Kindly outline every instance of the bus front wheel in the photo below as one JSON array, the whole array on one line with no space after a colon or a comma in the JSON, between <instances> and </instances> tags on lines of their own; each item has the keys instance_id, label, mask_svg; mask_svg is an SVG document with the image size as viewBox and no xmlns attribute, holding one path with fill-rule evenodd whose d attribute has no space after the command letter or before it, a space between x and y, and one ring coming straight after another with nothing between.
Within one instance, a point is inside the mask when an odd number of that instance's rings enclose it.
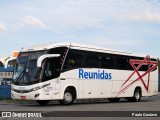
<instances>
[{"instance_id":1,"label":"bus front wheel","mask_svg":"<svg viewBox=\"0 0 160 120\"><path fill-rule=\"evenodd\" d=\"M66 90L64 94L63 100L59 100L59 103L63 105L69 105L73 103L74 101L73 93L69 90Z\"/></svg>"}]
</instances>

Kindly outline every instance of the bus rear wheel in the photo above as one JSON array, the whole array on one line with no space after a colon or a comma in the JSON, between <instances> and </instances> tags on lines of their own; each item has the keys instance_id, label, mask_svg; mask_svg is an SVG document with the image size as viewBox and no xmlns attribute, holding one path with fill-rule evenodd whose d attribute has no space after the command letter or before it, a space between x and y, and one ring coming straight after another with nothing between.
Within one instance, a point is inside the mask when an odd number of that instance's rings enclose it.
<instances>
[{"instance_id":1,"label":"bus rear wheel","mask_svg":"<svg viewBox=\"0 0 160 120\"><path fill-rule=\"evenodd\" d=\"M71 91L70 90L66 90L64 94L63 100L59 100L59 103L63 105L69 105L73 103L74 101L74 97Z\"/></svg>"},{"instance_id":2,"label":"bus rear wheel","mask_svg":"<svg viewBox=\"0 0 160 120\"><path fill-rule=\"evenodd\" d=\"M36 102L40 105L47 105L49 102L49 100L36 100Z\"/></svg>"},{"instance_id":3,"label":"bus rear wheel","mask_svg":"<svg viewBox=\"0 0 160 120\"><path fill-rule=\"evenodd\" d=\"M128 101L133 102L139 102L141 99L141 90L137 88L138 89L135 89L133 97L128 99Z\"/></svg>"}]
</instances>

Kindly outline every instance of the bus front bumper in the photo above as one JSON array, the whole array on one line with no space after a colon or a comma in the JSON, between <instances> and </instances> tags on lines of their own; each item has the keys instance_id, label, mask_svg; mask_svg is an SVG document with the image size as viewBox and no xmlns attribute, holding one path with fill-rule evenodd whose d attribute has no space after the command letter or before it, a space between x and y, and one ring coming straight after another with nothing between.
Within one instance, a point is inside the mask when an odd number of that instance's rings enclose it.
<instances>
[{"instance_id":1,"label":"bus front bumper","mask_svg":"<svg viewBox=\"0 0 160 120\"><path fill-rule=\"evenodd\" d=\"M38 100L42 99L40 100L44 99L40 96L43 96L40 94L43 94L43 91L39 90L40 91L35 91L28 93L22 93L24 92L18 93L14 91L11 91L11 95L12 99L19 99L26 100L24 99L29 100Z\"/></svg>"}]
</instances>

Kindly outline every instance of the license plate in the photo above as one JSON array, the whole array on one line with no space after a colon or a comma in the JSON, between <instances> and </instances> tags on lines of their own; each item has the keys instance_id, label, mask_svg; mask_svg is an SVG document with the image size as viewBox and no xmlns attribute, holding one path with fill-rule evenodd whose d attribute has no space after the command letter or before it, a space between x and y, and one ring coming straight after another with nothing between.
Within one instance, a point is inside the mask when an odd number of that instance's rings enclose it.
<instances>
[{"instance_id":1,"label":"license plate","mask_svg":"<svg viewBox=\"0 0 160 120\"><path fill-rule=\"evenodd\" d=\"M25 100L26 98L26 96L20 96L21 101L22 100Z\"/></svg>"}]
</instances>

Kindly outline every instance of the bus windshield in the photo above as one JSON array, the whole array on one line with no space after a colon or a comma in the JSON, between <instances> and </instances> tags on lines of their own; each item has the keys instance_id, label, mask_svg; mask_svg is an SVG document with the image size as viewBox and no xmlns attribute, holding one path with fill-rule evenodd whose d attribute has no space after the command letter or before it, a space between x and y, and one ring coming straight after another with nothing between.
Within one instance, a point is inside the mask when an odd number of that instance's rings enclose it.
<instances>
[{"instance_id":1,"label":"bus windshield","mask_svg":"<svg viewBox=\"0 0 160 120\"><path fill-rule=\"evenodd\" d=\"M47 50L49 51L45 51L29 52L21 52L18 57L17 60L14 71L13 78L13 84L18 85L30 85L35 84L37 83L46 81L59 77L62 65L63 65L64 60L66 53L67 55L68 48L66 47L56 47L58 48L54 48ZM45 54L60 54L60 57L47 58L43 60L41 68L37 67L37 61L40 56L44 55Z\"/></svg>"},{"instance_id":2,"label":"bus windshield","mask_svg":"<svg viewBox=\"0 0 160 120\"><path fill-rule=\"evenodd\" d=\"M39 78L37 77L37 73L38 75L40 71L38 70L37 65L37 59L46 52L44 51L41 51L37 52L30 52L20 53L19 57L17 59L17 64L16 64L13 76L13 84L24 85L28 85L33 84L39 82Z\"/></svg>"}]
</instances>

